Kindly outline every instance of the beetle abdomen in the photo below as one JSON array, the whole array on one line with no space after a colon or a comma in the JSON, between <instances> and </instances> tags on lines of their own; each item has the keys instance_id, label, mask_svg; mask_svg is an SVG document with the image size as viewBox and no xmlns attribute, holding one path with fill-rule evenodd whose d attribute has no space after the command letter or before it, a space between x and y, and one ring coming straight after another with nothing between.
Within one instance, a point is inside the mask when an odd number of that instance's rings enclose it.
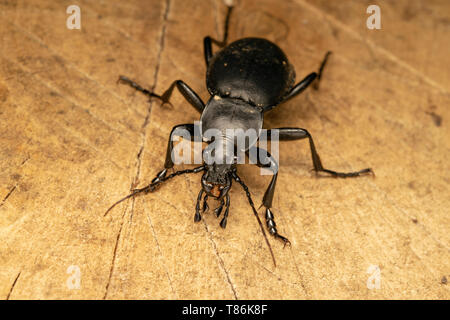
<instances>
[{"instance_id":1,"label":"beetle abdomen","mask_svg":"<svg viewBox=\"0 0 450 320\"><path fill-rule=\"evenodd\" d=\"M243 38L232 43L219 52L211 59L207 72L207 86L211 95L227 96L233 98L238 98L257 106L261 107L272 106L278 104L293 85L295 80L295 73L294 69L281 49L271 42L265 39L255 38Z\"/></svg>"}]
</instances>

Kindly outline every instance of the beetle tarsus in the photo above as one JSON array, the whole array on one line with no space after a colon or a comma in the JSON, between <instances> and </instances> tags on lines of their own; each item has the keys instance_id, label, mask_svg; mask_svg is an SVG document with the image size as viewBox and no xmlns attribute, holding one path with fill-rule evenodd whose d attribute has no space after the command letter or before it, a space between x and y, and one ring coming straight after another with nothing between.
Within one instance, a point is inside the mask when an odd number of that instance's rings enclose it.
<instances>
[{"instance_id":1,"label":"beetle tarsus","mask_svg":"<svg viewBox=\"0 0 450 320\"><path fill-rule=\"evenodd\" d=\"M317 170L313 169L317 172L315 173L318 174L322 172L326 173L334 177L339 178L345 178L358 177L364 175L371 175L375 177L375 174L371 168L368 168L364 169L354 172L337 172L335 171L322 168L323 169Z\"/></svg>"},{"instance_id":2,"label":"beetle tarsus","mask_svg":"<svg viewBox=\"0 0 450 320\"><path fill-rule=\"evenodd\" d=\"M265 216L266 220L266 224L270 234L274 236L274 237L283 241L285 246L288 245L290 245L290 241L285 237L279 234L278 233L276 226L275 219L274 221L274 216L272 212L269 207L268 209L266 206L266 211Z\"/></svg>"},{"instance_id":3,"label":"beetle tarsus","mask_svg":"<svg viewBox=\"0 0 450 320\"><path fill-rule=\"evenodd\" d=\"M219 217L223 209L224 205L224 200L223 198L219 201L221 201L220 205L215 209L214 208L214 213L218 219L218 217Z\"/></svg>"},{"instance_id":4,"label":"beetle tarsus","mask_svg":"<svg viewBox=\"0 0 450 320\"><path fill-rule=\"evenodd\" d=\"M204 213L208 212L209 208L209 206L207 202L208 198L208 194L207 196L206 194L203 200L203 205L202 212Z\"/></svg>"},{"instance_id":5,"label":"beetle tarsus","mask_svg":"<svg viewBox=\"0 0 450 320\"><path fill-rule=\"evenodd\" d=\"M319 86L322 75L324 69L326 64L329 57L332 53L333 52L329 51L325 54L325 56L320 66L319 71L318 71L316 80L313 85L313 89L318 90L319 88Z\"/></svg>"},{"instance_id":6,"label":"beetle tarsus","mask_svg":"<svg viewBox=\"0 0 450 320\"><path fill-rule=\"evenodd\" d=\"M230 203L230 198L229 194L226 194L226 205L225 203L226 208L224 214L224 215L220 223L220 226L224 229L226 228L229 211Z\"/></svg>"},{"instance_id":7,"label":"beetle tarsus","mask_svg":"<svg viewBox=\"0 0 450 320\"><path fill-rule=\"evenodd\" d=\"M199 193L197 198L196 209L194 217L194 222L199 222L201 219L200 208L201 210L201 202L203 195L204 192L202 188Z\"/></svg>"},{"instance_id":8,"label":"beetle tarsus","mask_svg":"<svg viewBox=\"0 0 450 320\"><path fill-rule=\"evenodd\" d=\"M116 82L127 84L136 90L150 97L151 98L155 98L159 99L163 102L163 106L165 104L170 104L168 105L172 106L170 102L165 100L164 97L157 94L149 90L144 88L137 83L133 81L127 77L120 75L118 81Z\"/></svg>"}]
</instances>

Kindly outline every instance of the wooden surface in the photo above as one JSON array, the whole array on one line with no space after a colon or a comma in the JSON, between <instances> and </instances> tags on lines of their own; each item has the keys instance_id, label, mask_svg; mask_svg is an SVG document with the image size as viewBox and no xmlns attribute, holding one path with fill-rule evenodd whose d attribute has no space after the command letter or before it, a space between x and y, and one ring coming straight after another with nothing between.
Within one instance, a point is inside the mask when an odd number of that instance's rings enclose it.
<instances>
[{"instance_id":1,"label":"wooden surface","mask_svg":"<svg viewBox=\"0 0 450 320\"><path fill-rule=\"evenodd\" d=\"M273 208L280 233L292 240L290 249L270 238L278 264L275 268L266 245L242 190L236 184L231 191L231 209L227 229L222 231L215 216L207 213L201 223L193 223L195 199L200 186L199 175L179 177L154 193L124 202L104 218L105 210L134 186L145 186L162 167L170 127L199 119L197 112L176 92L172 98L173 110L152 102L130 88L116 83L119 73L161 93L174 79L182 79L207 100L202 42L204 35L221 36L225 9L221 1L84 1L40 1L0 0L0 297L6 299L104 299L388 299L426 298L449 299L449 271L450 97L450 3L446 1L375 1L381 8L382 30L366 29L366 8L373 1L339 1L291 0L239 1L230 28L231 40L248 36L265 37L279 44L295 66L298 80L316 69L327 50L333 51L319 91L310 90L267 114L265 127L296 126L306 128L312 133L325 167L345 171L373 167L377 178L339 179L314 177L307 141L288 142L280 144L280 170ZM239 169L258 205L270 178L259 174L259 169L246 165ZM66 8L73 3L81 7L81 30L66 29ZM380 288L368 289L369 266L379 266L381 274ZM81 283L77 290L67 287L70 265L79 267Z\"/></svg>"}]
</instances>

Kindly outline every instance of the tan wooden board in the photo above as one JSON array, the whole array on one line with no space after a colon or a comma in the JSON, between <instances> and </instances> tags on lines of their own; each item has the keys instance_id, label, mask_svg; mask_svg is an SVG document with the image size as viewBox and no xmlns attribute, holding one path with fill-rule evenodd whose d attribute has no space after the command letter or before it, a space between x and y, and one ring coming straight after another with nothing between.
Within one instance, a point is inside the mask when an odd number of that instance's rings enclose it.
<instances>
[{"instance_id":1,"label":"tan wooden board","mask_svg":"<svg viewBox=\"0 0 450 320\"><path fill-rule=\"evenodd\" d=\"M325 167L348 172L372 166L377 178L338 179L314 177L307 141L280 142L280 168L273 208L279 232L291 239L291 248L269 237L277 262L275 267L256 220L239 185L232 186L230 218L226 230L219 228L219 219L210 213L197 225L193 221L195 201L200 187L200 175L180 176L153 193L124 202L104 217L105 210L133 187L146 185L163 166L168 136L173 125L199 120L199 114L176 92L172 99L173 109L148 99L126 86L116 84L120 73L161 94L174 79L183 79L206 100L203 36L221 37L226 9L221 1L192 0L138 1L40 1L0 0L0 299L449 299L450 295L445 279L450 278L449 229L450 186L449 67L450 5L449 1L380 1L382 30L368 30L365 25L367 1L262 0L238 2L231 20L230 39L252 36L265 37L279 44L296 68L297 80L316 70L327 50L333 51L318 91L310 89L265 115L265 128L289 126L307 128L312 134ZM246 164L238 169L258 206L270 180L256 168ZM81 30L66 29L67 7L75 3L81 8ZM370 288L371 265L380 269L380 288ZM79 270L80 288L71 285L75 271Z\"/></svg>"}]
</instances>

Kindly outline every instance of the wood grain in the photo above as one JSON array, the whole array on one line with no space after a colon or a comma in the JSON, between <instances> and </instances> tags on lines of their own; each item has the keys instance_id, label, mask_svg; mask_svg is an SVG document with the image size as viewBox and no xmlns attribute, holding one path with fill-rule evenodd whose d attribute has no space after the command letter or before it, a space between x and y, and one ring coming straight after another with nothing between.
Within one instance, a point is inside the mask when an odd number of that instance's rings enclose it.
<instances>
[{"instance_id":1,"label":"wood grain","mask_svg":"<svg viewBox=\"0 0 450 320\"><path fill-rule=\"evenodd\" d=\"M135 186L145 186L162 167L168 134L174 125L199 120L196 111L176 92L172 99L173 109L151 101L128 87L116 83L120 73L157 92L163 92L174 79L182 79L207 100L202 42L204 35L220 37L226 9L221 1L180 0L148 1L38 1L0 0L0 297L7 299L426 299L450 299L449 288L443 278L450 276L449 232L450 136L448 121L450 116L449 21L449 1L378 1L382 15L382 30L368 30L365 26L367 1L266 0L237 2L230 29L231 40L254 35L276 41L295 65L298 79L317 69L327 49L333 51L318 92L311 89L266 115L265 127L297 126L311 131L325 166L346 172L372 166L377 178L339 179L314 177L307 141L280 143L280 170L273 208L279 231L293 242L289 249L270 237L277 261L276 268L242 190L236 184L231 191L231 209L227 229L223 231L214 215L207 213L201 223L193 223L195 199L200 186L199 175L179 177L154 193L128 200L103 217L104 210ZM270 179L254 167L247 165L238 168L258 205ZM66 8L72 4L80 5L82 30L66 29ZM367 269L373 264L381 270L381 288L369 290ZM81 281L79 289L68 288L68 266L78 266Z\"/></svg>"}]
</instances>

